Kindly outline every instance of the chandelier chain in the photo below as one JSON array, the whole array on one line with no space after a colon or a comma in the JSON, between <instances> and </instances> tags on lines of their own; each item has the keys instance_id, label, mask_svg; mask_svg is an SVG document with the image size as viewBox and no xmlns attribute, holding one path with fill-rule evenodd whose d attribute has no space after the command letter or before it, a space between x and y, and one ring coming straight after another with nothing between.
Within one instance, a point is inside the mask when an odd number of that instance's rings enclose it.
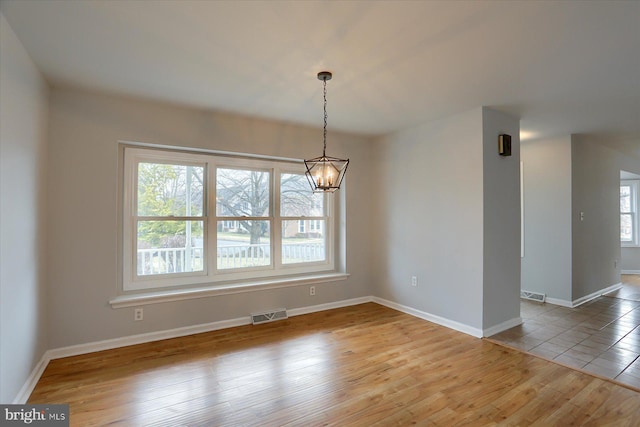
<instances>
[{"instance_id":1,"label":"chandelier chain","mask_svg":"<svg viewBox=\"0 0 640 427\"><path fill-rule=\"evenodd\" d=\"M323 153L323 157L327 156L326 155L326 147L327 141L326 143L327 131L327 117L328 119L327 110L327 100L326 96L327 92L326 87L327 81L326 77L324 78L323 79L323 86L324 108L324 123L323 140L324 144Z\"/></svg>"}]
</instances>

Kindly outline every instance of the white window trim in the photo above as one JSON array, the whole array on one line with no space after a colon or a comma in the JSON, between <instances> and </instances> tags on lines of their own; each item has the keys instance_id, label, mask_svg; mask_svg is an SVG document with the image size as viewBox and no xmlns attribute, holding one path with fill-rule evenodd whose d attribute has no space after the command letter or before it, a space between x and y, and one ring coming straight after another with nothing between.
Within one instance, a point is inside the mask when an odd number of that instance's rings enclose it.
<instances>
[{"instance_id":1,"label":"white window trim","mask_svg":"<svg viewBox=\"0 0 640 427\"><path fill-rule=\"evenodd\" d=\"M336 265L344 266L344 255L337 244L343 233L337 229L333 230L334 224L345 223L336 216L341 211L329 196L326 200L327 211L332 213L327 219L328 234L326 245L327 261L315 263L293 264L284 264L273 262L269 268L262 269L258 275L255 270L228 273L221 269L214 276L209 271L176 275L158 280L157 276L149 280L150 286L138 286L147 280L138 278L135 286L131 286L135 264L133 260L134 252L132 236L134 232L135 222L130 214L134 201L135 177L133 164L141 159L167 161L167 153L175 161L193 163L205 163L209 169L208 191L215 191L215 168L229 166L265 168L272 172L272 186L279 185L280 173L303 173L302 161L295 164L291 161L244 155L239 158L230 157L227 153L176 150L142 144L123 144L121 154L124 160L122 174L122 191L123 209L121 213L120 274L121 278L117 296L110 301L113 307L124 307L130 300L137 304L146 301L152 302L194 298L303 284L340 280L344 280L348 275L343 271L336 270ZM215 196L209 195L207 202L208 242L208 253L209 265L215 261L215 231L216 217ZM279 210L279 201L277 196L272 198L273 208ZM272 212L273 223L280 220L279 212ZM280 239L279 233L273 233L271 239ZM335 259L338 252L341 260Z\"/></svg>"},{"instance_id":2,"label":"white window trim","mask_svg":"<svg viewBox=\"0 0 640 427\"><path fill-rule=\"evenodd\" d=\"M621 247L640 247L640 233L639 229L640 221L638 217L640 205L639 203L638 196L640 196L640 180L620 180L620 186L630 186L631 190L631 205L632 225L632 240L629 242L625 241L621 241ZM624 212L620 212L621 216Z\"/></svg>"}]
</instances>

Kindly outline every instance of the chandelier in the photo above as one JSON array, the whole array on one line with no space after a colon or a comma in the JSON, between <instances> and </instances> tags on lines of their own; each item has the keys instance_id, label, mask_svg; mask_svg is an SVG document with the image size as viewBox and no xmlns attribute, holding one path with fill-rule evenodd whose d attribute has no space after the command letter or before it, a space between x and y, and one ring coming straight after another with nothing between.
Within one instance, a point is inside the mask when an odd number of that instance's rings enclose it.
<instances>
[{"instance_id":1,"label":"chandelier","mask_svg":"<svg viewBox=\"0 0 640 427\"><path fill-rule=\"evenodd\" d=\"M307 170L305 174L311 186L313 192L334 192L339 189L343 179L349 163L349 159L342 159L326 156L327 116L326 82L332 78L332 73L327 71L322 71L317 74L318 79L323 81L324 117L324 122L323 143L324 143L322 156L304 161Z\"/></svg>"}]
</instances>

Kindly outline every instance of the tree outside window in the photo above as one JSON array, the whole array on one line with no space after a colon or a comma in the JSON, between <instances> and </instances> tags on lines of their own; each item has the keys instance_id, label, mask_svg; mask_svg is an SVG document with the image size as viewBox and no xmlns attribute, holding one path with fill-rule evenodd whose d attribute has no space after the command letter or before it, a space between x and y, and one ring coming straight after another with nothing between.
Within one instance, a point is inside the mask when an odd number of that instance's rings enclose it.
<instances>
[{"instance_id":1,"label":"tree outside window","mask_svg":"<svg viewBox=\"0 0 640 427\"><path fill-rule=\"evenodd\" d=\"M124 150L123 251L123 287L124 291L244 279L310 274L334 269L331 246L333 235L332 218L329 201L333 199L331 195L313 193L304 174L304 164L245 158L232 158L210 154L178 152L131 147Z\"/></svg>"}]
</instances>

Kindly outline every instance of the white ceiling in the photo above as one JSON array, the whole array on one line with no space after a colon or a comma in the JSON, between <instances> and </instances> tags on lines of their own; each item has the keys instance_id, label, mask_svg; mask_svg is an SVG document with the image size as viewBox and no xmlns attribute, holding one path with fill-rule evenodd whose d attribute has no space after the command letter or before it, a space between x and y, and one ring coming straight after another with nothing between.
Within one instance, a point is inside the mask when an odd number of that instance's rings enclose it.
<instances>
[{"instance_id":1,"label":"white ceiling","mask_svg":"<svg viewBox=\"0 0 640 427\"><path fill-rule=\"evenodd\" d=\"M72 85L317 126L322 126L322 84L316 78L317 72L326 69L335 73L328 85L329 128L367 134L386 133L485 105L520 116L523 139L580 133L620 141L640 141L640 1L259 1L68 1L1 0L1 10L31 56L52 85Z\"/></svg>"}]
</instances>

